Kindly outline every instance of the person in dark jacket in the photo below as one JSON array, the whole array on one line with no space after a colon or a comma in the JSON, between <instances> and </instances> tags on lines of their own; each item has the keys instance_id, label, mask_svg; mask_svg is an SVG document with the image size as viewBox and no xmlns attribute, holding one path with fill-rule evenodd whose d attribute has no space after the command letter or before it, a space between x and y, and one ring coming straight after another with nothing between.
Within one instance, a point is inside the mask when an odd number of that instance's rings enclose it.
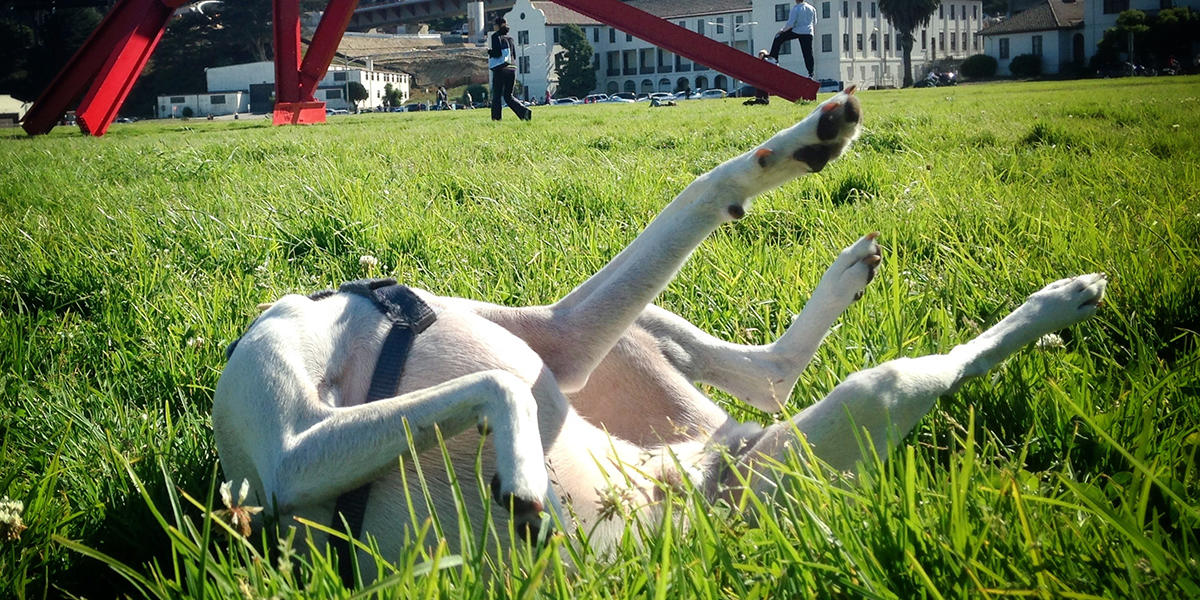
<instances>
[{"instance_id":1,"label":"person in dark jacket","mask_svg":"<svg viewBox=\"0 0 1200 600\"><path fill-rule=\"evenodd\" d=\"M488 66L492 74L492 87L491 118L497 121L501 120L503 108L501 102L505 102L521 120L531 120L533 112L513 97L516 71L513 61L515 45L511 37L507 36L509 29L505 20L501 17L495 20L495 28L490 37Z\"/></svg>"}]
</instances>

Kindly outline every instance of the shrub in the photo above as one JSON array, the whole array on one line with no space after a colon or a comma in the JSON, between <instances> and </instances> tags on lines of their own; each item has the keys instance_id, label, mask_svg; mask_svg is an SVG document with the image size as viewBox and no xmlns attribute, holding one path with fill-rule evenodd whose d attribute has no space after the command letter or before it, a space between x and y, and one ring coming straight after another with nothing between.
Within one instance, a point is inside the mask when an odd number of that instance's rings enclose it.
<instances>
[{"instance_id":1,"label":"shrub","mask_svg":"<svg viewBox=\"0 0 1200 600\"><path fill-rule=\"evenodd\" d=\"M1014 77L1034 77L1041 74L1042 64L1042 57L1034 54L1022 54L1013 58L1009 66L1009 70Z\"/></svg>"},{"instance_id":2,"label":"shrub","mask_svg":"<svg viewBox=\"0 0 1200 600\"><path fill-rule=\"evenodd\" d=\"M960 71L963 76L968 78L975 79L989 78L994 77L998 67L998 61L993 57L983 54L975 54L964 60L960 67Z\"/></svg>"},{"instance_id":3,"label":"shrub","mask_svg":"<svg viewBox=\"0 0 1200 600\"><path fill-rule=\"evenodd\" d=\"M194 116L194 112L192 108L186 105L182 110L182 117L186 118L190 118Z\"/></svg>"}]
</instances>

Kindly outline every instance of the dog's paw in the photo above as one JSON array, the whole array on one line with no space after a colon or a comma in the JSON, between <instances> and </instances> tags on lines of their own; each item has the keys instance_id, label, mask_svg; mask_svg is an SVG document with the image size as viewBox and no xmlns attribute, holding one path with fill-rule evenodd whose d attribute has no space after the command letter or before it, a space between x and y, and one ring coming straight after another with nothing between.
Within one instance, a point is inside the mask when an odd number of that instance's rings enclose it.
<instances>
[{"instance_id":1,"label":"dog's paw","mask_svg":"<svg viewBox=\"0 0 1200 600\"><path fill-rule=\"evenodd\" d=\"M508 511L516 532L524 539L528 541L536 541L542 537L544 528L552 526L552 522L548 517L544 500L528 494L515 494L504 489L500 476L496 473L490 482L490 486L493 499L503 508Z\"/></svg>"},{"instance_id":2,"label":"dog's paw","mask_svg":"<svg viewBox=\"0 0 1200 600\"><path fill-rule=\"evenodd\" d=\"M1022 316L1040 335L1064 328L1094 315L1103 302L1103 298L1107 283L1106 273L1094 273L1060 280L1052 283L1031 295L1017 312L1026 312Z\"/></svg>"},{"instance_id":3,"label":"dog's paw","mask_svg":"<svg viewBox=\"0 0 1200 600\"><path fill-rule=\"evenodd\" d=\"M831 302L845 306L862 297L865 287L875 276L882 259L880 246L877 242L878 232L873 232L861 238L856 242L843 250L835 261L822 277L814 294L814 299Z\"/></svg>"}]
</instances>

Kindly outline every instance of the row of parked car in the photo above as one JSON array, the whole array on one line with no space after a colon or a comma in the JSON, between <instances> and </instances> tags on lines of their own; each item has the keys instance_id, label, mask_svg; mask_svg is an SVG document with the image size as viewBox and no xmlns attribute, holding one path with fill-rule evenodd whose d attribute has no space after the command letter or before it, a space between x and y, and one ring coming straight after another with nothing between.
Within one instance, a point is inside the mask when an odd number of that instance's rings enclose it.
<instances>
[{"instance_id":1,"label":"row of parked car","mask_svg":"<svg viewBox=\"0 0 1200 600\"><path fill-rule=\"evenodd\" d=\"M596 93L588 95L582 100L574 96L552 99L551 104L631 103L636 102L650 102L656 100L660 102L697 99L712 99L730 97L753 97L756 92L752 86L743 86L731 93L721 89L711 89L691 91L667 92L659 92L647 94L636 94L632 92L620 92L613 94ZM832 92L841 91L843 86L841 82L829 79L821 79L819 92Z\"/></svg>"}]
</instances>

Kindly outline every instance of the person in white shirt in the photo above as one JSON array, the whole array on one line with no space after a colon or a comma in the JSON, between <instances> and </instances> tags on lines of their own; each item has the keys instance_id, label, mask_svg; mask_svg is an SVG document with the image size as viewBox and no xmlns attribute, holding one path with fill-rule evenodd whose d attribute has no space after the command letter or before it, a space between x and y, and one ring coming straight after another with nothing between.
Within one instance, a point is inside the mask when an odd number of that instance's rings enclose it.
<instances>
[{"instance_id":1,"label":"person in white shirt","mask_svg":"<svg viewBox=\"0 0 1200 600\"><path fill-rule=\"evenodd\" d=\"M784 27L775 35L769 55L773 58L777 59L783 44L793 39L799 40L809 78L814 78L814 61L812 47L816 17L816 9L805 0L796 0Z\"/></svg>"}]
</instances>

